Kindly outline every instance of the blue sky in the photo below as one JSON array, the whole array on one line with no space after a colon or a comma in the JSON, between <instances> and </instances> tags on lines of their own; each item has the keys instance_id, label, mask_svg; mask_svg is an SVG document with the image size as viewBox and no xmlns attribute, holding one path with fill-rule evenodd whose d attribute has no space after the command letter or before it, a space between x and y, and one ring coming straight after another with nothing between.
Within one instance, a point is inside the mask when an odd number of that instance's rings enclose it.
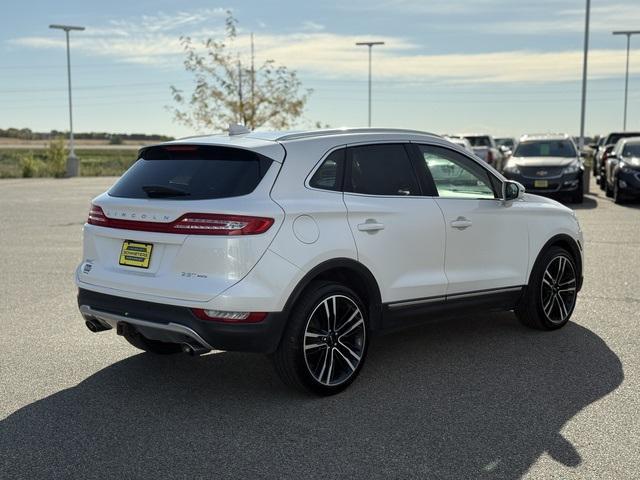
<instances>
[{"instance_id":1,"label":"blue sky","mask_svg":"<svg viewBox=\"0 0 640 480\"><path fill-rule=\"evenodd\" d=\"M506 0L361 0L313 2L287 1L146 1L9 1L3 8L0 47L0 127L27 127L40 131L68 128L64 42L62 32L47 29L50 22L85 25L88 30L72 34L72 60L74 91L74 122L76 131L152 132L179 136L197 133L174 122L164 106L171 103L169 84L188 89L192 80L183 70L178 37L184 34L195 38L218 37L224 24L224 11L230 7L240 22L239 49L246 53L249 31L255 34L258 60L270 58L297 71L305 87L315 90L299 127L308 127L317 121L334 126L365 126L367 118L367 50L353 45L358 40L384 40L387 44L374 50L373 126L408 127L436 132L489 131L497 135L517 135L527 132L564 131L578 133L584 10L584 0L540 0L527 2ZM622 127L625 39L610 35L613 29L640 29L640 2L636 0L593 0L586 132L596 134ZM640 130L640 34L632 40L628 127Z\"/></svg>"}]
</instances>

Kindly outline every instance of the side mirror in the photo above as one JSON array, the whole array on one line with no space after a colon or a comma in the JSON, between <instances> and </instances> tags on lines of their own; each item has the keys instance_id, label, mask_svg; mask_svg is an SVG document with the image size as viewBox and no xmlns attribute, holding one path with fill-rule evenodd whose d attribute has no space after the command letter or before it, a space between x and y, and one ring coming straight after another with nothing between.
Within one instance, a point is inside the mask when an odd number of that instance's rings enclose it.
<instances>
[{"instance_id":1,"label":"side mirror","mask_svg":"<svg viewBox=\"0 0 640 480\"><path fill-rule=\"evenodd\" d=\"M525 192L525 187L518 182L508 180L503 183L502 190L502 199L505 201L509 201L522 198Z\"/></svg>"}]
</instances>

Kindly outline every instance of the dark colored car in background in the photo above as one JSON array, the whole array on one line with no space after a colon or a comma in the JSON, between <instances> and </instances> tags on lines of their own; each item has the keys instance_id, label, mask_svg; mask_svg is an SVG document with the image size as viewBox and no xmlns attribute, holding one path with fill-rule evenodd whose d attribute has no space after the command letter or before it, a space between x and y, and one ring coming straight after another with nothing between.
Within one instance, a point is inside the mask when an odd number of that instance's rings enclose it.
<instances>
[{"instance_id":1,"label":"dark colored car in background","mask_svg":"<svg viewBox=\"0 0 640 480\"><path fill-rule=\"evenodd\" d=\"M606 175L604 168L606 158L604 154L605 150L608 146L615 146L620 139L624 138L640 136L640 132L612 132L607 135L595 155L593 169L595 177L596 176ZM600 185L603 190L606 183L606 177L600 180Z\"/></svg>"},{"instance_id":2,"label":"dark colored car in background","mask_svg":"<svg viewBox=\"0 0 640 480\"><path fill-rule=\"evenodd\" d=\"M584 166L580 155L572 139L566 133L558 135L549 135L523 136L518 143L512 157L508 160L503 172L506 178L517 181L524 185L527 192L538 194L549 194L560 193L569 194L572 203L583 203L583 178Z\"/></svg>"},{"instance_id":3,"label":"dark colored car in background","mask_svg":"<svg viewBox=\"0 0 640 480\"><path fill-rule=\"evenodd\" d=\"M619 140L613 149L612 153L608 156L605 164L606 194L614 199L615 203L620 204L631 198L640 198L640 137L632 137Z\"/></svg>"}]
</instances>

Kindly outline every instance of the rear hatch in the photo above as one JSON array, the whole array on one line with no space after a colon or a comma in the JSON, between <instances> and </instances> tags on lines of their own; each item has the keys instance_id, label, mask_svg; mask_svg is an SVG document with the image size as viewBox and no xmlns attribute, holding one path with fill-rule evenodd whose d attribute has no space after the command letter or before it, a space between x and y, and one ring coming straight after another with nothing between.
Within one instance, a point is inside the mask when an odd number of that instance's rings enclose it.
<instances>
[{"instance_id":1,"label":"rear hatch","mask_svg":"<svg viewBox=\"0 0 640 480\"><path fill-rule=\"evenodd\" d=\"M88 221L84 228L84 257L77 274L79 285L90 290L91 286L123 292L124 296L143 298L150 296L181 301L208 301L242 279L254 266L269 246L282 222L284 212L268 195L285 153L282 147L268 149L271 158L252 150L228 146L168 144L142 149L140 157L109 191L94 199Z\"/></svg>"}]
</instances>

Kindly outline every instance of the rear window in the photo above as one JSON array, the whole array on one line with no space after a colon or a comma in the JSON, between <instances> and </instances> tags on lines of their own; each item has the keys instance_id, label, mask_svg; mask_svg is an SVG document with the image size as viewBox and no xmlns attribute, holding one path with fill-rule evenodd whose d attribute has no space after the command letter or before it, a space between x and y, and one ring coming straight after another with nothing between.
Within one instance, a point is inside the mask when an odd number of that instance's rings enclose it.
<instances>
[{"instance_id":1,"label":"rear window","mask_svg":"<svg viewBox=\"0 0 640 480\"><path fill-rule=\"evenodd\" d=\"M491 147L491 141L489 137L487 136L468 136L464 138L467 138L473 147Z\"/></svg>"},{"instance_id":2,"label":"rear window","mask_svg":"<svg viewBox=\"0 0 640 480\"><path fill-rule=\"evenodd\" d=\"M195 200L234 197L249 194L255 189L272 163L271 159L250 151L226 147L192 146L175 145L169 146L152 147L141 151L140 157L108 192L110 196L130 198L159 198L175 200Z\"/></svg>"},{"instance_id":3,"label":"rear window","mask_svg":"<svg viewBox=\"0 0 640 480\"><path fill-rule=\"evenodd\" d=\"M544 141L533 141L520 143L517 147L514 153L514 157L577 157L577 152L572 142L568 140L546 140Z\"/></svg>"}]
</instances>

